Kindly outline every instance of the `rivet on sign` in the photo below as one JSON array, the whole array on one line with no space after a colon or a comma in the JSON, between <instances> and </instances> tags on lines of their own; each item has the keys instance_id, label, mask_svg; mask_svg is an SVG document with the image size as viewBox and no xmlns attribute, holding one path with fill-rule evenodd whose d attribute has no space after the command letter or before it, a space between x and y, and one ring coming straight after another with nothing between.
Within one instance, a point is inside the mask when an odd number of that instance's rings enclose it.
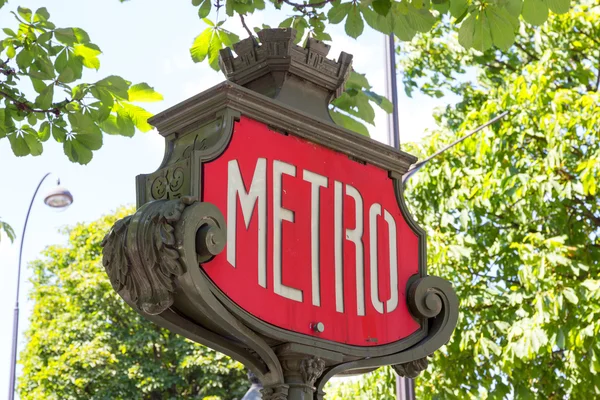
<instances>
[{"instance_id":1,"label":"rivet on sign","mask_svg":"<svg viewBox=\"0 0 600 400\"><path fill-rule=\"evenodd\" d=\"M320 333L324 332L325 328L324 324L322 322L318 322L316 323L312 323L311 325L311 329L316 332Z\"/></svg>"}]
</instances>

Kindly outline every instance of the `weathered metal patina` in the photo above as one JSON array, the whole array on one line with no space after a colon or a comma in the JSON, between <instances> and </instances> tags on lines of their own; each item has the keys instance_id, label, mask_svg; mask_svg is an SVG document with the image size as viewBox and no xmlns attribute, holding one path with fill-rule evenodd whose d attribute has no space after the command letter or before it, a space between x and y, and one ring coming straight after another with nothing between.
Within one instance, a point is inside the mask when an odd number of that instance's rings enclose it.
<instances>
[{"instance_id":1,"label":"weathered metal patina","mask_svg":"<svg viewBox=\"0 0 600 400\"><path fill-rule=\"evenodd\" d=\"M323 399L323 386L333 375L364 373L384 365L392 365L401 376L414 377L427 366L427 357L448 341L457 322L458 302L449 282L426 274L426 239L423 230L413 221L404 202L401 177L417 159L410 155L335 125L327 112L330 101L341 94L351 67L352 56L342 53L337 62L327 59L328 46L310 38L305 48L292 44L296 33L290 29L270 29L259 32L260 45L252 38L234 44L236 58L228 48L221 53L221 66L228 80L154 117L151 122L166 139L165 158L157 171L137 178L138 212L116 223L104 241L104 264L113 286L129 305L157 324L224 353L244 363L263 385L263 399Z\"/></svg>"}]
</instances>

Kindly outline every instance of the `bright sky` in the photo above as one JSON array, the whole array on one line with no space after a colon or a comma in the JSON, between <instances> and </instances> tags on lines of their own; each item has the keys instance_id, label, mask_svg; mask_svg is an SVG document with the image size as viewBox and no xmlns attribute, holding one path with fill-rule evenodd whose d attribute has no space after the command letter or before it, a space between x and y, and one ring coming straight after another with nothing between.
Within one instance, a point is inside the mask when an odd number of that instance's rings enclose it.
<instances>
[{"instance_id":1,"label":"bright sky","mask_svg":"<svg viewBox=\"0 0 600 400\"><path fill-rule=\"evenodd\" d=\"M8 389L13 313L15 300L19 241L30 199L39 181L46 172L54 173L43 185L33 207L24 243L19 349L25 345L23 336L33 304L26 299L31 287L28 281L30 274L26 267L48 245L66 242L66 237L57 231L62 227L93 220L122 206L135 204L135 175L154 172L161 162L164 150L164 140L157 132L139 133L133 138L105 136L104 145L88 166L81 166L69 162L59 145L50 140L44 144L44 154L38 157L17 158L13 154L7 139L0 140L0 217L15 228L18 238L13 245L4 237L0 244L0 322L0 396L4 396ZM102 50L100 73L88 72L83 79L92 82L109 75L119 75L135 83L147 82L165 96L163 102L149 103L146 108L157 113L221 82L225 78L204 64L194 64L189 55L189 48L194 38L206 27L189 1L132 0L121 5L117 0L39 1L11 0L0 12L0 27L17 28L17 23L9 12L21 5L33 9L46 6L56 27L82 27ZM366 75L376 92L385 95L384 35L368 30L356 41L343 35L343 25L332 30L333 44L329 57L336 58L342 50L354 55L354 69ZM399 87L400 130L402 142L418 140L425 129L433 127L432 110L443 103L422 97L407 98ZM74 203L68 210L58 213L42 204L44 193L51 189L57 176L74 196ZM246 22L251 27L265 23L274 26L282 19L269 11L259 15L247 17ZM377 111L377 128L370 129L372 137L383 142L387 139L386 114ZM236 19L226 23L225 27L244 38L246 33Z\"/></svg>"}]
</instances>

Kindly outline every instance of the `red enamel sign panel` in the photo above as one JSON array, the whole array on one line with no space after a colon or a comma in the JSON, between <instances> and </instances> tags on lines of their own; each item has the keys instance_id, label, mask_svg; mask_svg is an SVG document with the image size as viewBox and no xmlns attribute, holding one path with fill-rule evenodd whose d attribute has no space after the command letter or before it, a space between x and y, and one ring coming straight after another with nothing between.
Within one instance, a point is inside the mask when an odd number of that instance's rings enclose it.
<instances>
[{"instance_id":1,"label":"red enamel sign panel","mask_svg":"<svg viewBox=\"0 0 600 400\"><path fill-rule=\"evenodd\" d=\"M419 239L406 222L395 197L393 182L384 170L352 160L343 154L292 136L271 131L262 123L243 117L235 125L230 144L220 157L203 165L203 200L219 207L227 222L227 245L224 251L202 267L216 286L238 306L261 320L280 328L340 343L358 346L375 346L391 343L407 337L419 329L419 324L410 316L405 298L408 278L418 273L419 257Z\"/></svg>"}]
</instances>

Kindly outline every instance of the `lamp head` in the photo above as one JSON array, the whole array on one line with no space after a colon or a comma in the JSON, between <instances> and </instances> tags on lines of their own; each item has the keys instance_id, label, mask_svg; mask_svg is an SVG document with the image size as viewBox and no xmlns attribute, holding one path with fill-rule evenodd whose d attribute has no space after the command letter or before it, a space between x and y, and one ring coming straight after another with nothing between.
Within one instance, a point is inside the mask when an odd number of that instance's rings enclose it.
<instances>
[{"instance_id":1,"label":"lamp head","mask_svg":"<svg viewBox=\"0 0 600 400\"><path fill-rule=\"evenodd\" d=\"M44 203L50 207L57 209L65 209L73 203L73 197L69 190L59 184L59 185L50 190L44 199Z\"/></svg>"}]
</instances>

